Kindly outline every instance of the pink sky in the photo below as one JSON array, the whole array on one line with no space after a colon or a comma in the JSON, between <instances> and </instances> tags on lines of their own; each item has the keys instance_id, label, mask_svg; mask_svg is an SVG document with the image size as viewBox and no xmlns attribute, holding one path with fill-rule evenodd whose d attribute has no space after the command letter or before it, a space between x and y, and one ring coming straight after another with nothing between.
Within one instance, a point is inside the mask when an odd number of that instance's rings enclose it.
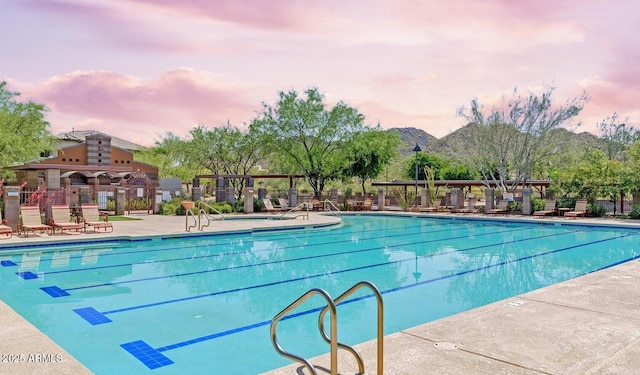
<instances>
[{"instance_id":1,"label":"pink sky","mask_svg":"<svg viewBox=\"0 0 640 375\"><path fill-rule=\"evenodd\" d=\"M581 114L579 131L597 132L595 124L615 112L637 128L640 117L640 42L640 2L631 0L306 0L4 0L0 14L0 22L5 30L0 46L0 80L8 81L8 88L49 107L50 131L55 134L72 130L96 130L144 145L151 145L170 131L184 138L198 123L212 128L229 122L241 128L255 117L263 102L275 104L278 92L318 87L329 105L341 100L365 114L367 124L391 127L417 127L439 138L465 125L465 120L456 115L456 109L477 97L487 105L515 87L525 93L549 85L556 85L555 99L559 105L585 91L592 97Z\"/></svg>"}]
</instances>

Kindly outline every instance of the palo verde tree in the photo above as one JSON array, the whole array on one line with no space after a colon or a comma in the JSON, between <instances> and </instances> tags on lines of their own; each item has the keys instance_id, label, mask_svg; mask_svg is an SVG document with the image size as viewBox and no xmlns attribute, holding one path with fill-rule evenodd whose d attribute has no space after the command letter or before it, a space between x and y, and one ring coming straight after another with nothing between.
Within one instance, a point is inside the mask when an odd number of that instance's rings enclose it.
<instances>
[{"instance_id":1,"label":"palo verde tree","mask_svg":"<svg viewBox=\"0 0 640 375\"><path fill-rule=\"evenodd\" d=\"M228 123L226 126L209 129L201 125L190 131L191 140L188 144L189 165L197 165L200 169L213 174L242 175L250 174L253 168L265 159L268 151L269 144L261 140L256 133L251 131L243 132L236 127ZM242 197L245 180L244 178L234 178L229 181L234 190L237 198Z\"/></svg>"},{"instance_id":2,"label":"palo verde tree","mask_svg":"<svg viewBox=\"0 0 640 375\"><path fill-rule=\"evenodd\" d=\"M0 86L0 168L16 164L28 162L38 158L41 152L51 150L53 139L48 129L49 124L45 119L45 113L48 109L43 105L32 101L20 102L15 99L21 94L6 90L6 81L1 81ZM8 172L6 177L10 177Z\"/></svg>"},{"instance_id":3,"label":"palo verde tree","mask_svg":"<svg viewBox=\"0 0 640 375\"><path fill-rule=\"evenodd\" d=\"M629 121L628 117L625 121L619 121L617 113L613 113L612 115L605 118L599 123L596 125L602 134L600 138L605 142L605 151L608 158L611 160L627 161L627 151L636 141L640 140L640 132L632 126L628 124Z\"/></svg>"},{"instance_id":4,"label":"palo verde tree","mask_svg":"<svg viewBox=\"0 0 640 375\"><path fill-rule=\"evenodd\" d=\"M317 198L321 198L321 194L327 182L341 177L345 162L348 158L347 153L351 148L347 147L357 134L364 130L364 116L354 109L341 102L328 109L323 101L324 97L316 88L306 89L304 97L300 96L296 91L280 92L278 102L273 106L263 103L262 112L251 122L250 131L260 135L260 139L290 164L296 166L300 173L305 175Z\"/></svg>"},{"instance_id":5,"label":"palo verde tree","mask_svg":"<svg viewBox=\"0 0 640 375\"><path fill-rule=\"evenodd\" d=\"M490 181L496 184L503 192L512 191L519 185L530 180L536 164L547 161L553 155L562 149L562 144L553 136L555 131L570 125L570 121L579 114L588 99L586 93L567 101L565 105L557 106L552 99L554 88L548 87L539 95L531 93L525 96L519 95L516 88L511 97L503 96L498 105L487 111L477 98L472 100L470 108L461 107L457 113L471 123L471 136L462 144L452 145L467 164L479 171L488 187Z\"/></svg>"},{"instance_id":6,"label":"palo verde tree","mask_svg":"<svg viewBox=\"0 0 640 375\"><path fill-rule=\"evenodd\" d=\"M164 177L168 177L179 178L184 181L192 180L198 171L196 167L189 164L188 157L188 141L182 139L178 136L171 132L167 132L165 136L160 141L156 141L154 146L136 151L135 156L136 160L153 165L157 166L159 170L159 176Z\"/></svg>"},{"instance_id":7,"label":"palo verde tree","mask_svg":"<svg viewBox=\"0 0 640 375\"><path fill-rule=\"evenodd\" d=\"M343 171L344 176L348 178L354 177L358 178L361 184L363 196L365 193L365 184L367 180L378 177L383 169L397 154L397 146L400 140L397 133L389 131L383 131L378 127L374 129L366 129L353 135L353 141L346 145L346 156L345 167Z\"/></svg>"}]
</instances>

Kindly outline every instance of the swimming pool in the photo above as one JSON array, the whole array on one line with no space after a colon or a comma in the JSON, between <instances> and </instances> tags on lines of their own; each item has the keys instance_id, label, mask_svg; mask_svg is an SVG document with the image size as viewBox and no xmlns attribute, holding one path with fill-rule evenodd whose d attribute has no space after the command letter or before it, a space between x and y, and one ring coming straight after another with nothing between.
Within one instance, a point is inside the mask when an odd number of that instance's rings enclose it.
<instances>
[{"instance_id":1,"label":"swimming pool","mask_svg":"<svg viewBox=\"0 0 640 375\"><path fill-rule=\"evenodd\" d=\"M382 291L385 302L385 333L394 332L637 258L640 251L639 230L575 225L551 225L480 220L362 215L344 217L345 225L332 229L294 230L161 239L147 238L134 241L106 241L60 246L42 247L0 255L0 298L97 374L142 373L166 374L199 373L254 374L291 363L274 352L269 339L270 319L307 290L317 287L326 289L334 298L361 279L371 281ZM279 323L278 337L283 346L309 358L329 351L317 332L317 309L323 301L313 298L298 309L299 315ZM339 340L352 344L375 338L375 298L363 298L368 292L363 290L352 297L358 301L339 306Z\"/></svg>"}]
</instances>

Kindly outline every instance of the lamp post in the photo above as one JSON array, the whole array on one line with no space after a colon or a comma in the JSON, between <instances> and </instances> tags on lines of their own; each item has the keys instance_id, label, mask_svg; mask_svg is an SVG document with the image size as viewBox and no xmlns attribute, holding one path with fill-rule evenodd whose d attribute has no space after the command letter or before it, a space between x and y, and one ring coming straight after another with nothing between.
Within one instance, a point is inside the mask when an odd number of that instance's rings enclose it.
<instances>
[{"instance_id":1,"label":"lamp post","mask_svg":"<svg viewBox=\"0 0 640 375\"><path fill-rule=\"evenodd\" d=\"M422 151L421 150L421 149L417 143L413 150L414 151L416 156L415 159L415 195L417 201L418 191L418 152Z\"/></svg>"}]
</instances>

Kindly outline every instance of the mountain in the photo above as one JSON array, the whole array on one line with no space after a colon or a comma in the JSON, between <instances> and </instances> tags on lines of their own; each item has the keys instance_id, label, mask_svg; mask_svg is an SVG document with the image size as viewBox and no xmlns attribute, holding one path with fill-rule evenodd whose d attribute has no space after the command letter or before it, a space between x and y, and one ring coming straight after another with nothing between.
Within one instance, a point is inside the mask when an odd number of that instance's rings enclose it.
<instances>
[{"instance_id":1,"label":"mountain","mask_svg":"<svg viewBox=\"0 0 640 375\"><path fill-rule=\"evenodd\" d=\"M473 128L478 125L470 123L439 139L422 130L411 127L405 128L392 128L388 130L395 132L400 135L401 141L398 150L401 159L411 155L416 144L418 144L422 150L431 153L439 154L451 158L456 158L455 153L451 145L458 144L465 144L472 136ZM554 137L559 139L563 139L563 147L569 149L574 148L583 150L597 148L604 148L602 140L594 134L587 132L577 133L564 129L556 129Z\"/></svg>"},{"instance_id":2,"label":"mountain","mask_svg":"<svg viewBox=\"0 0 640 375\"><path fill-rule=\"evenodd\" d=\"M406 128L392 128L388 131L396 132L400 137L401 141L398 150L401 159L402 158L414 153L413 150L417 144L420 147L422 151L434 152L431 145L439 140L421 129L418 129L411 127Z\"/></svg>"}]
</instances>

